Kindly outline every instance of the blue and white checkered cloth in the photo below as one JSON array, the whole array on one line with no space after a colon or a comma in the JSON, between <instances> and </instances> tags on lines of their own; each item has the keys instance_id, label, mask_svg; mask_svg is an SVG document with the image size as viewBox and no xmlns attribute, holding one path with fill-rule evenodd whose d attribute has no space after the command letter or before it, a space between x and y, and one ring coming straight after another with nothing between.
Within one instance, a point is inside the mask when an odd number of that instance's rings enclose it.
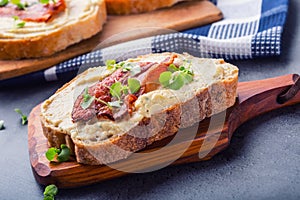
<instances>
[{"instance_id":1,"label":"blue and white checkered cloth","mask_svg":"<svg viewBox=\"0 0 300 200\"><path fill-rule=\"evenodd\" d=\"M215 0L213 1L222 12L224 16L223 20L204 26L176 33L155 36L144 38L105 48L85 54L63 62L44 71L40 71L17 78L10 79L9 82L15 82L21 80L33 81L32 79L49 81L62 80L68 80L76 75L78 72L90 67L103 65L106 59L112 59L121 60L131 57L135 57L138 55L168 51L180 52L187 52L195 56L215 58L223 58L227 60L242 59L248 59L271 56L277 56L281 54L281 37L288 9L289 0Z\"/></svg>"}]
</instances>

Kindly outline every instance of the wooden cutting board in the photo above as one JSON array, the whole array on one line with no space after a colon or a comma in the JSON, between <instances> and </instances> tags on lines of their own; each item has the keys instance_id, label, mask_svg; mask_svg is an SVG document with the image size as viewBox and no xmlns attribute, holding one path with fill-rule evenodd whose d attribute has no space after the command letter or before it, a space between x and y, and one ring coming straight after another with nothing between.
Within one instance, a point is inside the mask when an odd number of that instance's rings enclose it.
<instances>
[{"instance_id":1,"label":"wooden cutting board","mask_svg":"<svg viewBox=\"0 0 300 200\"><path fill-rule=\"evenodd\" d=\"M109 16L102 32L89 39L74 45L61 52L49 57L34 59L26 59L14 61L0 60L0 80L6 79L26 74L51 67L56 64L81 54L89 52L95 48L96 46L104 41L102 47L107 46L121 42L157 34L166 33L166 30L162 31L162 29L170 29L178 31L200 26L217 21L222 19L222 13L215 5L208 1L193 1L191 2L183 2L178 4L171 8L162 9L147 13L122 16ZM111 37L117 34L120 34L116 37Z\"/></svg>"},{"instance_id":2,"label":"wooden cutting board","mask_svg":"<svg viewBox=\"0 0 300 200\"><path fill-rule=\"evenodd\" d=\"M235 105L227 110L227 113L221 113L203 121L191 128L180 130L180 134L176 134L177 142L171 143L173 136L154 143L146 149L139 152L142 153L152 153L143 157L131 156L125 160L115 163L112 168L104 165L96 166L83 165L73 161L56 164L57 163L51 163L46 159L45 154L49 147L46 139L43 134L39 116L40 112L39 105L33 109L29 117L28 132L28 141L30 160L34 175L37 181L42 185L55 184L61 188L69 188L83 186L114 178L128 174L128 171L142 171L150 168L161 167L170 162L171 165L175 165L209 159L226 148L229 144L233 133L241 124L254 117L272 110L295 104L300 102L300 75L292 74L275 78L257 81L243 82L238 84L238 97ZM188 147L184 152L180 152L184 147ZM196 136L190 133L196 130ZM125 170L115 170L120 168ZM213 121L213 125L209 123ZM177 157L179 152L180 157Z\"/></svg>"}]
</instances>

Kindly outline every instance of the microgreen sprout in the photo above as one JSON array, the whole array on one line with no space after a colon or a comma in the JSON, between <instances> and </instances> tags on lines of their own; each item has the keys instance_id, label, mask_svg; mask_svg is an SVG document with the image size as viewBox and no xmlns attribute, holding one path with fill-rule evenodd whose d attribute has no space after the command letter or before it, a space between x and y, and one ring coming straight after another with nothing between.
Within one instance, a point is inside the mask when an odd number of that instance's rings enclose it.
<instances>
[{"instance_id":1,"label":"microgreen sprout","mask_svg":"<svg viewBox=\"0 0 300 200\"><path fill-rule=\"evenodd\" d=\"M184 64L178 67L176 65L172 64L169 65L168 70L160 74L159 81L163 87L169 88L174 90L178 90L184 86L184 85L189 83L192 82L194 74L192 70L190 69L191 65L191 62L189 61L185 61Z\"/></svg>"},{"instance_id":2,"label":"microgreen sprout","mask_svg":"<svg viewBox=\"0 0 300 200\"><path fill-rule=\"evenodd\" d=\"M89 106L90 108L90 106L95 99L95 97L90 95L88 92L88 87L86 87L83 94L83 100L81 104L81 106L83 109L87 109Z\"/></svg>"},{"instance_id":3,"label":"microgreen sprout","mask_svg":"<svg viewBox=\"0 0 300 200\"><path fill-rule=\"evenodd\" d=\"M121 82L115 82L110 88L110 94L114 97L118 98L120 101L120 97L123 95L121 94L128 94L130 92L132 94L138 92L141 86L139 80L132 78L128 78L127 83L128 81L128 85L122 85Z\"/></svg>"},{"instance_id":4,"label":"microgreen sprout","mask_svg":"<svg viewBox=\"0 0 300 200\"><path fill-rule=\"evenodd\" d=\"M104 102L104 101L100 99L96 99L96 101L98 101L106 105L111 109L112 109L112 107L120 108L123 103L121 100L121 98L123 94L125 95L129 93L133 94L139 91L141 86L140 87L140 83L137 79L129 78L128 81L128 85L122 85L122 83L118 81L114 83L109 87L110 93L111 96L117 99L116 101L108 102Z\"/></svg>"},{"instance_id":5,"label":"microgreen sprout","mask_svg":"<svg viewBox=\"0 0 300 200\"><path fill-rule=\"evenodd\" d=\"M15 112L21 115L22 122L22 126L23 125L27 124L28 120L26 115L23 114L21 110L17 108L16 110L15 108Z\"/></svg>"},{"instance_id":6,"label":"microgreen sprout","mask_svg":"<svg viewBox=\"0 0 300 200\"><path fill-rule=\"evenodd\" d=\"M6 6L9 2L9 0L1 0L0 3L0 7Z\"/></svg>"},{"instance_id":7,"label":"microgreen sprout","mask_svg":"<svg viewBox=\"0 0 300 200\"><path fill-rule=\"evenodd\" d=\"M20 0L10 0L11 3L15 5L21 10L25 10L26 6L27 5L23 3L22 4Z\"/></svg>"},{"instance_id":8,"label":"microgreen sprout","mask_svg":"<svg viewBox=\"0 0 300 200\"><path fill-rule=\"evenodd\" d=\"M26 22L25 22L21 20L20 20L18 16L14 16L12 17L14 20L16 29L17 28L23 28L25 26Z\"/></svg>"},{"instance_id":9,"label":"microgreen sprout","mask_svg":"<svg viewBox=\"0 0 300 200\"><path fill-rule=\"evenodd\" d=\"M116 63L116 60L107 60L105 63L107 70L115 71L116 70L122 67L121 65Z\"/></svg>"},{"instance_id":10,"label":"microgreen sprout","mask_svg":"<svg viewBox=\"0 0 300 200\"><path fill-rule=\"evenodd\" d=\"M45 154L46 158L50 161L52 161L56 159L59 162L64 162L69 160L71 154L71 150L64 144L62 144L60 149L53 147L49 148L48 150Z\"/></svg>"},{"instance_id":11,"label":"microgreen sprout","mask_svg":"<svg viewBox=\"0 0 300 200\"><path fill-rule=\"evenodd\" d=\"M129 78L128 81L128 88L131 94L133 94L139 91L141 86L139 80L133 78Z\"/></svg>"},{"instance_id":12,"label":"microgreen sprout","mask_svg":"<svg viewBox=\"0 0 300 200\"><path fill-rule=\"evenodd\" d=\"M139 64L137 63L127 63L123 65L123 71L125 72L129 71L131 76L133 77L134 76L140 73L141 72L141 68Z\"/></svg>"},{"instance_id":13,"label":"microgreen sprout","mask_svg":"<svg viewBox=\"0 0 300 200\"><path fill-rule=\"evenodd\" d=\"M44 193L44 200L54 200L55 194L56 196L58 192L58 188L53 184L49 185L45 188L43 195Z\"/></svg>"}]
</instances>

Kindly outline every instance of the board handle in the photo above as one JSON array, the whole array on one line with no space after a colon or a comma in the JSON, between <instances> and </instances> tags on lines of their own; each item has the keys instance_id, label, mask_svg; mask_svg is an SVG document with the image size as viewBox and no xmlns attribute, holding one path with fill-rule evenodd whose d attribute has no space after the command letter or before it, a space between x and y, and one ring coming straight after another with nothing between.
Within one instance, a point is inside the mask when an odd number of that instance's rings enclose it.
<instances>
[{"instance_id":1,"label":"board handle","mask_svg":"<svg viewBox=\"0 0 300 200\"><path fill-rule=\"evenodd\" d=\"M291 74L283 76L267 79L247 82L243 82L239 83L238 90L238 94L237 105L232 111L229 117L229 121L231 122L229 129L229 138L231 138L233 132L237 128L243 123L257 116L273 110L288 106L295 104L300 103L300 76L297 74Z\"/></svg>"}]
</instances>

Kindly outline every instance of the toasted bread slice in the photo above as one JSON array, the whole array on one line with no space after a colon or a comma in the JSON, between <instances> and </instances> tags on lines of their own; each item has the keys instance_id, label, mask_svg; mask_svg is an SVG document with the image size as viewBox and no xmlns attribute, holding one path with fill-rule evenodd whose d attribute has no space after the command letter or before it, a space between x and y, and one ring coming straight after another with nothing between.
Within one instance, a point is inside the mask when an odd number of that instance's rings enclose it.
<instances>
[{"instance_id":1,"label":"toasted bread slice","mask_svg":"<svg viewBox=\"0 0 300 200\"><path fill-rule=\"evenodd\" d=\"M25 21L25 25L22 27L16 27L16 19L11 16L0 16L0 59L11 59L32 58L36 58L53 55L53 54L62 50L73 44L77 43L94 35L101 31L102 27L106 20L106 8L104 0L65 0L66 7L64 11L57 14L50 21L44 22L39 22Z\"/></svg>"},{"instance_id":2,"label":"toasted bread slice","mask_svg":"<svg viewBox=\"0 0 300 200\"><path fill-rule=\"evenodd\" d=\"M175 134L181 128L189 127L207 117L225 110L235 103L238 78L238 68L228 63L221 59L207 59L197 58L187 54L165 53L160 54L152 54L141 56L135 59L130 59L124 62L126 67L126 63L146 63L153 62L158 63L163 63L170 58L175 58L169 63L179 66L187 64L190 70L193 71L193 80L185 83L182 87L174 89L160 86L138 96L134 104L134 111L129 115L117 120L100 119L94 118L88 121L80 121L75 123L72 114L76 100L80 97L84 88L93 86L108 77L112 76L112 71L108 70L104 67L90 68L65 85L41 105L41 118L44 134L47 138L51 146L59 147L61 144L66 143L75 151L76 158L79 163L94 165L105 164L124 159L131 155L132 153L142 149L156 141Z\"/></svg>"},{"instance_id":3,"label":"toasted bread slice","mask_svg":"<svg viewBox=\"0 0 300 200\"><path fill-rule=\"evenodd\" d=\"M106 2L108 14L114 15L118 15L133 14L147 12L166 7L170 7L179 2L184 1L190 1L188 0L106 0Z\"/></svg>"}]
</instances>

